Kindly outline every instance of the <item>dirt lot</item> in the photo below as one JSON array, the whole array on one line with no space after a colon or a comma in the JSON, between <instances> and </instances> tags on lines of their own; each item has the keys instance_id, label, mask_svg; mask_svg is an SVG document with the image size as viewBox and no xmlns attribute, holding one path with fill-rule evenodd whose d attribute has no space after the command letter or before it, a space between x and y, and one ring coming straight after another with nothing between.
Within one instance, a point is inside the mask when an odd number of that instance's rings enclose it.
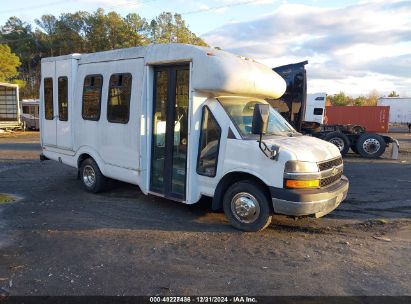
<instances>
[{"instance_id":1,"label":"dirt lot","mask_svg":"<svg viewBox=\"0 0 411 304\"><path fill-rule=\"evenodd\" d=\"M345 172L351 183L348 199L336 210L322 219L294 219L277 216L271 226L261 233L242 233L231 228L222 213L209 211L210 200L205 199L195 206L188 206L163 199L143 195L137 187L117 182L109 192L97 195L85 193L76 177L76 170L51 161L40 163L38 157L40 151L37 133L20 133L9 136L0 135L0 193L12 193L22 198L19 202L0 204L0 292L21 295L254 295L411 295L411 133L390 134L401 141L400 160L390 160L388 151L381 160L365 160L349 154L345 160Z\"/></svg>"}]
</instances>

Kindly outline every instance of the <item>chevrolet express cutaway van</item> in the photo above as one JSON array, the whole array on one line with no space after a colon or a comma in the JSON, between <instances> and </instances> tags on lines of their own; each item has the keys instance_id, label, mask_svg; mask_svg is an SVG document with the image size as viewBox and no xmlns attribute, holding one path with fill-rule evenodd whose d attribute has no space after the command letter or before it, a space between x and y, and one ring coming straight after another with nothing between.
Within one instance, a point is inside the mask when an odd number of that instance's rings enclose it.
<instances>
[{"instance_id":1,"label":"chevrolet express cutaway van","mask_svg":"<svg viewBox=\"0 0 411 304\"><path fill-rule=\"evenodd\" d=\"M182 44L153 45L88 54L77 54L41 59L41 133L42 159L51 159L78 169L80 180L87 191L96 192L104 190L107 178L114 179L138 185L143 193L164 197L187 204L194 204L203 196L212 197L212 209L223 209L233 227L246 231L259 231L268 226L274 213L296 216L310 215L323 216L337 207L346 198L349 182L343 175L343 162L337 146L318 139L300 134L266 103L265 98L279 98L287 88L284 80L269 68L252 60L214 49Z\"/></svg>"}]
</instances>

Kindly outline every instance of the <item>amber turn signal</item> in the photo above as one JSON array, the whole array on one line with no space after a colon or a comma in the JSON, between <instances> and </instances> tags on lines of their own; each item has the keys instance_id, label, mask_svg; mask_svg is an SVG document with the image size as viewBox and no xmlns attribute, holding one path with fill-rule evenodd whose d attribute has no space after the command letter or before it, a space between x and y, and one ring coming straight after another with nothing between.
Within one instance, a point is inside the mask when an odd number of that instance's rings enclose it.
<instances>
[{"instance_id":1,"label":"amber turn signal","mask_svg":"<svg viewBox=\"0 0 411 304\"><path fill-rule=\"evenodd\" d=\"M317 180L292 180L288 179L290 180L286 180L285 186L288 188L318 188L320 185L320 180L316 179Z\"/></svg>"}]
</instances>

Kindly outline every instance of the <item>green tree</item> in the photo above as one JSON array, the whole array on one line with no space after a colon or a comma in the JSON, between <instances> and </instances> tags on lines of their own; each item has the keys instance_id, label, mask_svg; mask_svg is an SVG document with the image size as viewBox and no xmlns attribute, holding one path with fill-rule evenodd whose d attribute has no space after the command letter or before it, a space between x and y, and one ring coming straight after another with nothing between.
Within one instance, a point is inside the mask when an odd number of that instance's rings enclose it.
<instances>
[{"instance_id":1,"label":"green tree","mask_svg":"<svg viewBox=\"0 0 411 304\"><path fill-rule=\"evenodd\" d=\"M349 104L349 99L344 92L341 91L340 93L336 94L331 97L330 96L330 101L332 105L337 106L345 106Z\"/></svg>"},{"instance_id":2,"label":"green tree","mask_svg":"<svg viewBox=\"0 0 411 304\"><path fill-rule=\"evenodd\" d=\"M205 42L191 31L181 15L164 12L149 22L135 13L131 13L124 17L115 12L106 13L102 8L91 13L80 11L73 13L65 13L57 17L53 15L44 15L35 20L36 27L32 29L31 25L26 23L15 17L10 17L4 25L0 27L0 43L7 44L10 48L21 60L21 64L18 68L19 75L14 77L14 81L19 81L28 85L20 93L23 98L37 98L39 93L38 89L40 85L40 62L42 57L56 56L74 53L86 53L145 45L151 42L156 43L166 43L175 42L207 46Z\"/></svg>"},{"instance_id":3,"label":"green tree","mask_svg":"<svg viewBox=\"0 0 411 304\"><path fill-rule=\"evenodd\" d=\"M149 30L151 41L154 43L184 43L197 45L204 46L208 46L202 39L191 32L180 14L173 14L169 12L163 12L157 17L151 21Z\"/></svg>"},{"instance_id":4,"label":"green tree","mask_svg":"<svg viewBox=\"0 0 411 304\"><path fill-rule=\"evenodd\" d=\"M390 97L399 97L399 93L398 95L395 91L393 91L387 96Z\"/></svg>"},{"instance_id":5,"label":"green tree","mask_svg":"<svg viewBox=\"0 0 411 304\"><path fill-rule=\"evenodd\" d=\"M364 106L362 105L366 104L367 100L366 102L366 97L362 96L360 96L354 99L353 100L353 105L358 106Z\"/></svg>"},{"instance_id":6,"label":"green tree","mask_svg":"<svg viewBox=\"0 0 411 304\"><path fill-rule=\"evenodd\" d=\"M21 64L19 57L15 54L11 52L11 50L9 46L5 44L0 44L0 81L9 81L16 77L18 73L17 69Z\"/></svg>"},{"instance_id":7,"label":"green tree","mask_svg":"<svg viewBox=\"0 0 411 304\"><path fill-rule=\"evenodd\" d=\"M150 41L148 37L149 35L149 25L145 19L140 17L137 13L129 13L125 18L126 27L128 36L129 46L147 45Z\"/></svg>"}]
</instances>

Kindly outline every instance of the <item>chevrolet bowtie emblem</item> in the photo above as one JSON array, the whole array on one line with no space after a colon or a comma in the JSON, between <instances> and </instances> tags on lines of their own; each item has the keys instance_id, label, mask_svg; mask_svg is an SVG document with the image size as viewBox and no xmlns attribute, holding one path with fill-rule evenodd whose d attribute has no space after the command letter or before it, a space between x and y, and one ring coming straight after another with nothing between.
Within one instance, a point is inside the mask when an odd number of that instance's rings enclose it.
<instances>
[{"instance_id":1,"label":"chevrolet bowtie emblem","mask_svg":"<svg viewBox=\"0 0 411 304\"><path fill-rule=\"evenodd\" d=\"M334 167L332 168L332 172L331 172L333 176L337 175L338 173L338 168Z\"/></svg>"}]
</instances>

